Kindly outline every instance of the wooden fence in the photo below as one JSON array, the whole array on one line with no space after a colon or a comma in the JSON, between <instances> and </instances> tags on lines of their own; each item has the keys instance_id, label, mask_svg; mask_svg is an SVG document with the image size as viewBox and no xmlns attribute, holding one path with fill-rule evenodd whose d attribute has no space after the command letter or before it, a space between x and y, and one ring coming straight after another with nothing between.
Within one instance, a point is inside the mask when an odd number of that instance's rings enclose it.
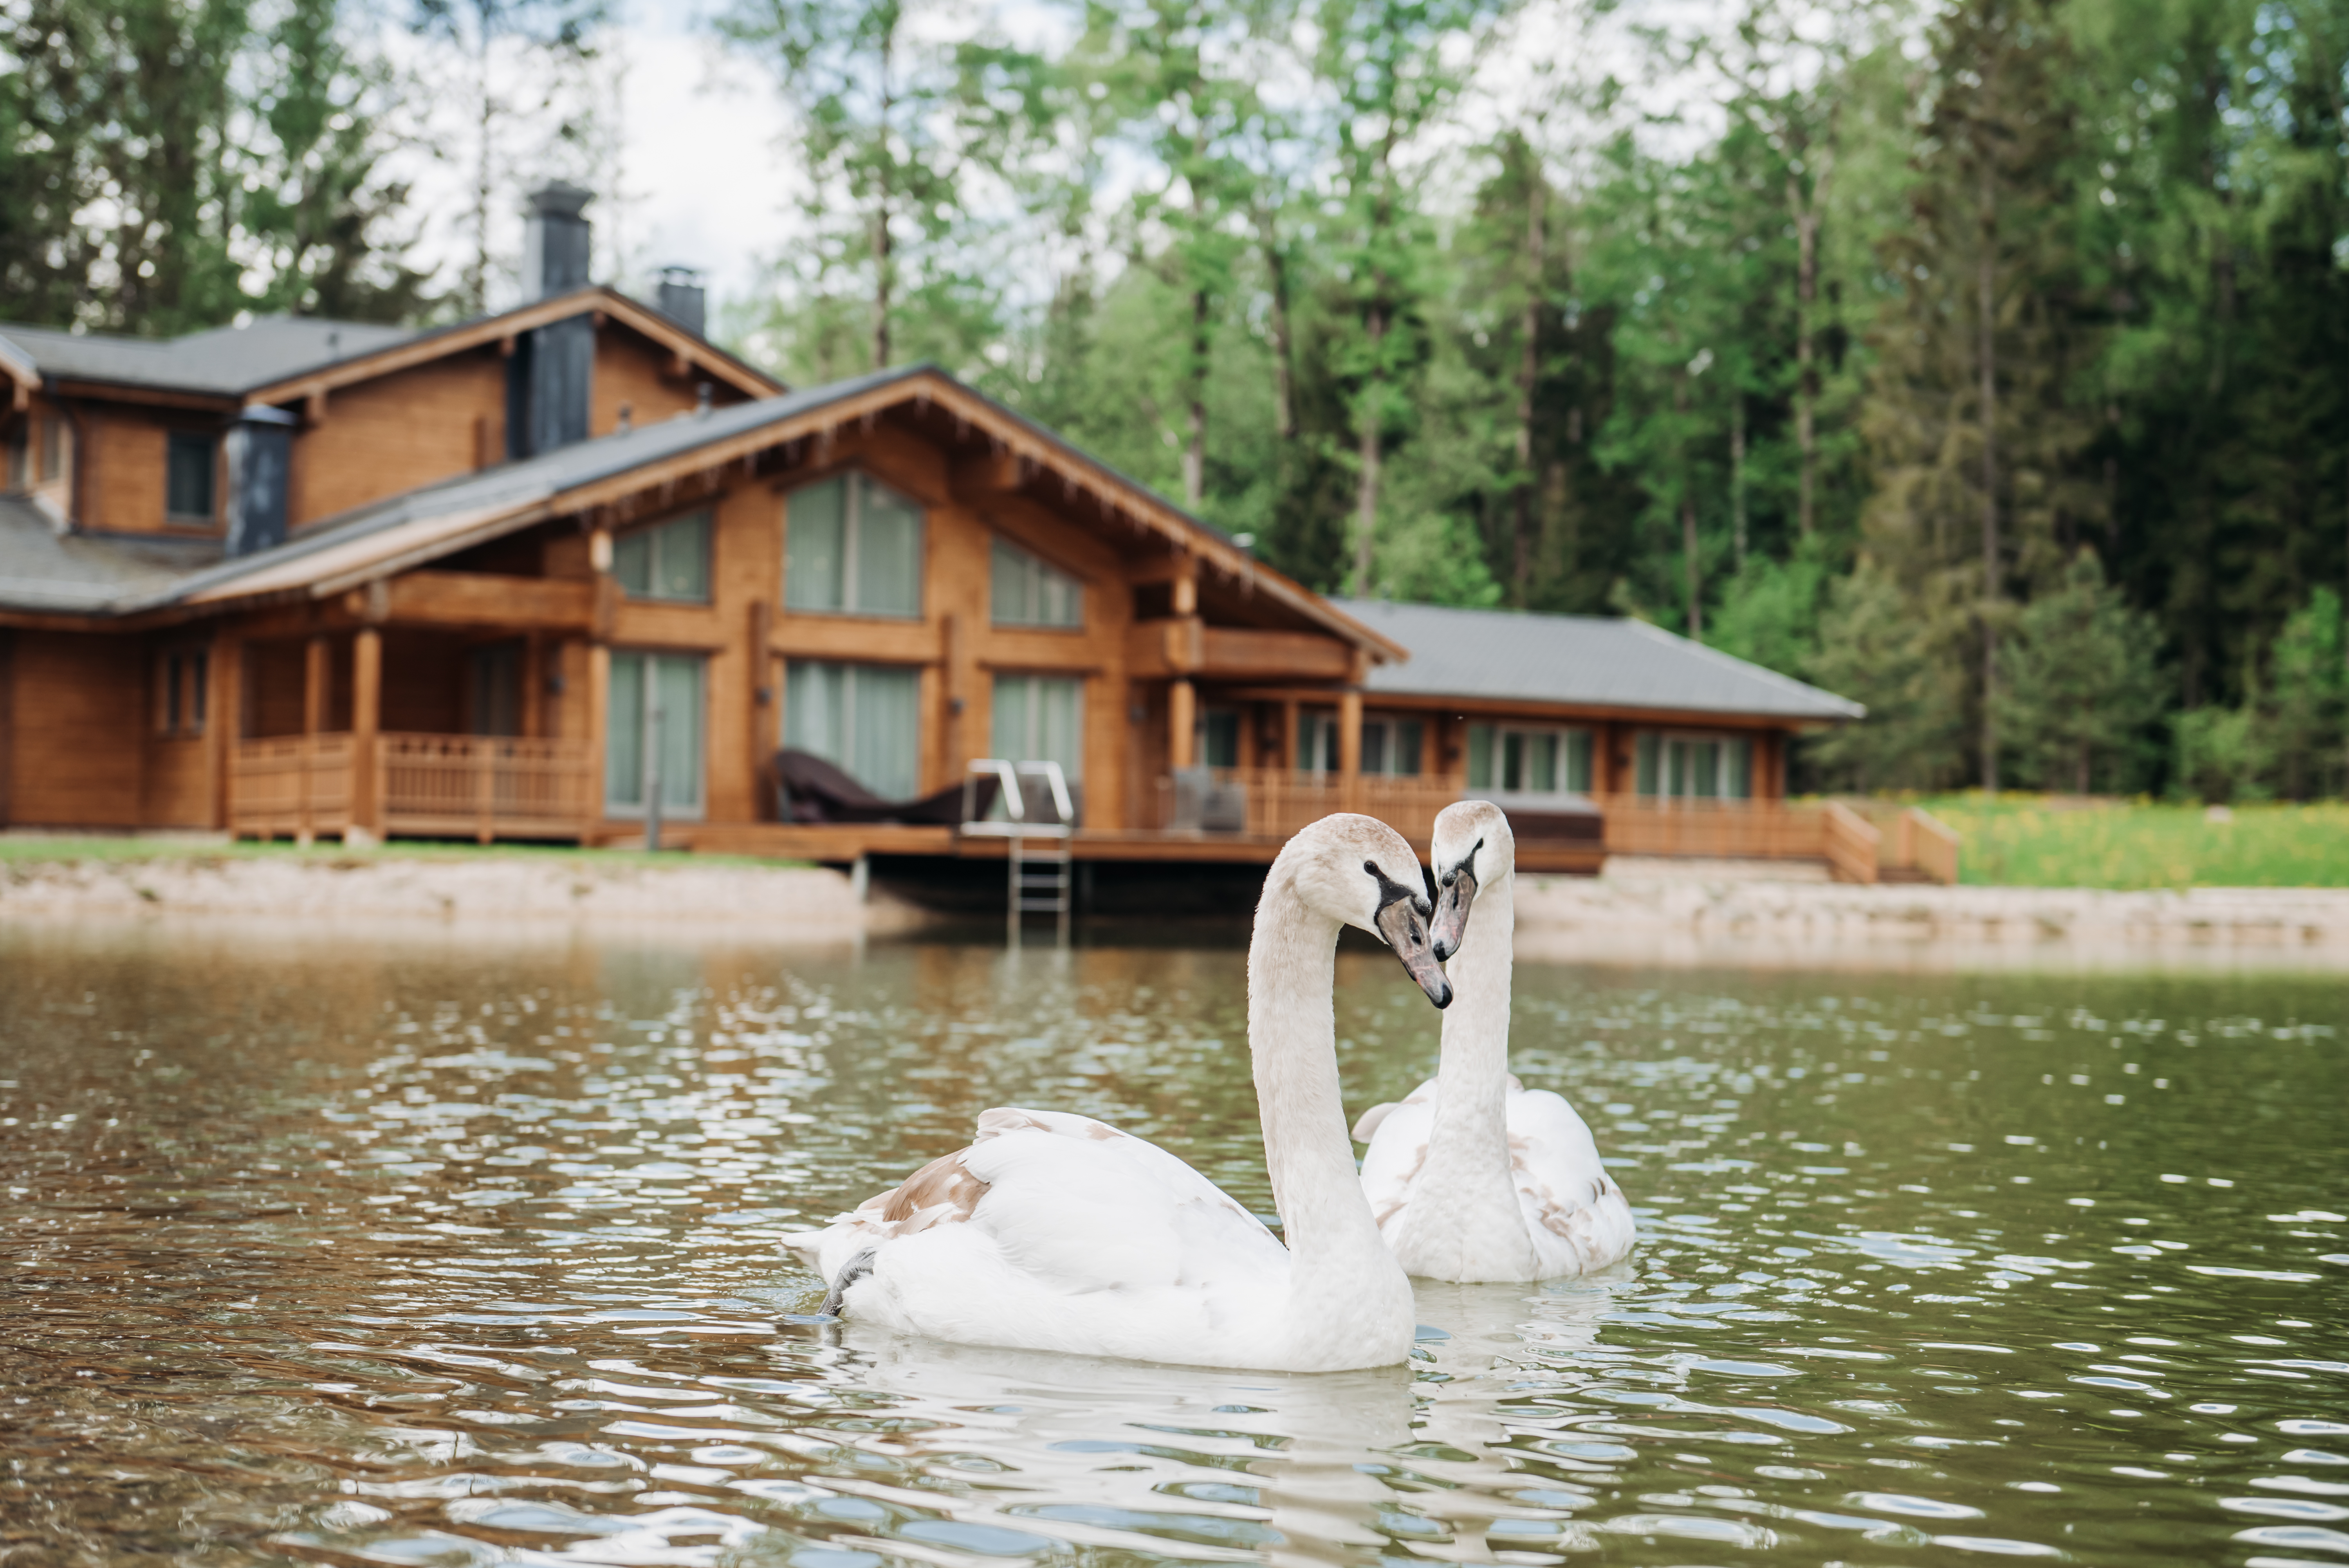
<instances>
[{"instance_id":1,"label":"wooden fence","mask_svg":"<svg viewBox=\"0 0 2349 1568\"><path fill-rule=\"evenodd\" d=\"M586 832L594 802L593 758L585 740L388 733L380 737L381 798L387 832L428 836L472 836L484 844L496 837L574 837Z\"/></svg>"},{"instance_id":2,"label":"wooden fence","mask_svg":"<svg viewBox=\"0 0 2349 1568\"><path fill-rule=\"evenodd\" d=\"M349 825L352 801L351 736L340 733L274 738L236 742L229 763L229 826L235 836L287 837L306 841L317 834L343 835Z\"/></svg>"},{"instance_id":3,"label":"wooden fence","mask_svg":"<svg viewBox=\"0 0 2349 1568\"><path fill-rule=\"evenodd\" d=\"M318 835L347 835L353 827L423 836L472 836L483 844L501 837L570 838L586 834L595 805L592 755L586 741L393 732L379 735L367 758L353 735L337 733L241 742L234 747L230 768L229 827L239 836L307 838ZM372 769L378 826L355 821L361 768Z\"/></svg>"}]
</instances>

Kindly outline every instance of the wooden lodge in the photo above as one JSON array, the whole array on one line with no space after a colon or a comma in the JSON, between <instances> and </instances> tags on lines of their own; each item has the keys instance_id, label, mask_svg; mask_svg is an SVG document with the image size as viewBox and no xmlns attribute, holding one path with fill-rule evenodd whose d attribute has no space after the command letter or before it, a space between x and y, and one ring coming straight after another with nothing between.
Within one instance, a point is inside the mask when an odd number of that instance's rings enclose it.
<instances>
[{"instance_id":1,"label":"wooden lodge","mask_svg":"<svg viewBox=\"0 0 2349 1568\"><path fill-rule=\"evenodd\" d=\"M1609 852L1801 856L1872 879L1890 846L1851 813L1784 804L1787 738L1860 713L1843 700L1634 623L1330 601L1262 565L1234 540L932 367L790 391L701 337L698 289L673 280L657 309L585 282L585 194L554 186L536 196L530 232L541 296L517 309L432 333L280 318L158 344L0 326L0 433L9 466L0 504L0 827L205 830L358 842L402 836L636 843L848 862L877 856L1003 857L1005 837L947 822L814 820L779 784L779 751L813 755L887 801L955 791L979 758L1057 763L1071 790L1076 859L1262 862L1302 823L1341 807L1378 814L1423 846L1435 812L1471 792L1506 804L1531 868L1588 872Z\"/></svg>"}]
</instances>

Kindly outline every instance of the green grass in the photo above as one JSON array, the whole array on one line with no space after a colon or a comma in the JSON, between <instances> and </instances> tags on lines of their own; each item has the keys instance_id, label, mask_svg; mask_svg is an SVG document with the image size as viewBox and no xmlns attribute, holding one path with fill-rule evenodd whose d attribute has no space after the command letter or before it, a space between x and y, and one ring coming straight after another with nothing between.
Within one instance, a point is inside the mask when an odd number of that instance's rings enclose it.
<instances>
[{"instance_id":1,"label":"green grass","mask_svg":"<svg viewBox=\"0 0 2349 1568\"><path fill-rule=\"evenodd\" d=\"M261 842L107 836L66 836L0 835L0 867L91 862L213 861L256 858L291 859L327 865L355 865L383 861L511 861L595 867L666 866L779 867L811 864L728 855L667 853L509 843L490 845L399 841L377 848L347 848L336 842L319 842L305 850L287 841Z\"/></svg>"},{"instance_id":2,"label":"green grass","mask_svg":"<svg viewBox=\"0 0 2349 1568\"><path fill-rule=\"evenodd\" d=\"M1964 884L2129 889L2206 887L2349 887L2349 804L2237 805L2229 820L2210 821L2202 806L2123 800L2094 800L2003 794L1993 801L1977 793L1915 800L1961 836L1961 879Z\"/></svg>"}]
</instances>

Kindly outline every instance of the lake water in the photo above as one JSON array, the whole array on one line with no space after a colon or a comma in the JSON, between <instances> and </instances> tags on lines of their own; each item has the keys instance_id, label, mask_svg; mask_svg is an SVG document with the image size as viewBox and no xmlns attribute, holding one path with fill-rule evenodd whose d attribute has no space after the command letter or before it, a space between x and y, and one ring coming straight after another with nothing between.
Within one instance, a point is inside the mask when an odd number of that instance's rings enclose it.
<instances>
[{"instance_id":1,"label":"lake water","mask_svg":"<svg viewBox=\"0 0 2349 1568\"><path fill-rule=\"evenodd\" d=\"M1246 1063L1238 950L1000 951L936 944L831 950L455 940L426 944L164 927L0 931L0 1551L15 1565L134 1563L873 1564L1513 1562L1937 1563L2014 1554L2096 1563L2349 1563L2349 992L2333 979L1819 976L1519 967L1514 1064L1581 1106L1640 1214L1641 1246L1608 1277L1536 1287L1422 1287L1422 1346L1406 1369L1320 1377L1216 1373L968 1349L787 1321L820 1296L775 1234L852 1203L965 1140L978 1110L1007 1102L1084 1111L1164 1142L1258 1210L1269 1210ZM1344 953L1339 1008L1350 1110L1403 1092L1432 1066L1437 1018L1382 954Z\"/></svg>"}]
</instances>

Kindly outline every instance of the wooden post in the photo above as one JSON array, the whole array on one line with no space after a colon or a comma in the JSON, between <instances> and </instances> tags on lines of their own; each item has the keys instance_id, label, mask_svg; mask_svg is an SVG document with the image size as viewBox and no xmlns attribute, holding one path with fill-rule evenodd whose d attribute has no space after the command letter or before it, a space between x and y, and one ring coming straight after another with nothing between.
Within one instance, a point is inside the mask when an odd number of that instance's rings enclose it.
<instances>
[{"instance_id":1,"label":"wooden post","mask_svg":"<svg viewBox=\"0 0 2349 1568\"><path fill-rule=\"evenodd\" d=\"M214 639L209 661L211 690L207 713L208 762L212 777L213 826L235 836L234 802L234 761L242 735L242 643L225 635Z\"/></svg>"},{"instance_id":2,"label":"wooden post","mask_svg":"<svg viewBox=\"0 0 2349 1568\"><path fill-rule=\"evenodd\" d=\"M1197 568L1196 558L1186 552L1178 556L1174 575L1172 579L1172 614L1179 618L1197 615L1197 595L1196 587Z\"/></svg>"},{"instance_id":3,"label":"wooden post","mask_svg":"<svg viewBox=\"0 0 2349 1568\"><path fill-rule=\"evenodd\" d=\"M610 679L610 648L599 640L588 646L585 719L587 784L581 831L582 845L594 843L605 815L605 784Z\"/></svg>"},{"instance_id":4,"label":"wooden post","mask_svg":"<svg viewBox=\"0 0 2349 1568\"><path fill-rule=\"evenodd\" d=\"M773 613L771 602L761 599L750 604L749 682L751 689L748 724L752 800L751 818L755 821L773 820L775 794L769 773L769 758L781 742L776 722L781 706L775 679L775 659L771 649Z\"/></svg>"},{"instance_id":5,"label":"wooden post","mask_svg":"<svg viewBox=\"0 0 2349 1568\"><path fill-rule=\"evenodd\" d=\"M1361 784L1362 701L1361 692L1357 690L1340 692L1339 700L1339 763L1340 806L1343 810L1359 811L1362 793Z\"/></svg>"},{"instance_id":6,"label":"wooden post","mask_svg":"<svg viewBox=\"0 0 2349 1568\"><path fill-rule=\"evenodd\" d=\"M1170 681L1168 709L1169 736L1169 765L1172 770L1188 769L1194 765L1195 747L1195 694L1193 683L1186 680Z\"/></svg>"},{"instance_id":7,"label":"wooden post","mask_svg":"<svg viewBox=\"0 0 2349 1568\"><path fill-rule=\"evenodd\" d=\"M387 805L382 790L384 770L379 753L381 665L381 632L374 626L362 626L354 636L352 666L351 778L349 818L345 836L346 845L370 846L382 843Z\"/></svg>"},{"instance_id":8,"label":"wooden post","mask_svg":"<svg viewBox=\"0 0 2349 1568\"><path fill-rule=\"evenodd\" d=\"M1280 736L1281 754L1278 765L1285 771L1294 772L1303 766L1300 755L1299 704L1296 699L1285 699L1280 704Z\"/></svg>"},{"instance_id":9,"label":"wooden post","mask_svg":"<svg viewBox=\"0 0 2349 1568\"><path fill-rule=\"evenodd\" d=\"M299 778L296 843L305 848L315 841L313 795L316 764L317 738L323 726L326 697L329 645L324 637L315 635L306 642L304 672L304 740L298 761Z\"/></svg>"}]
</instances>

